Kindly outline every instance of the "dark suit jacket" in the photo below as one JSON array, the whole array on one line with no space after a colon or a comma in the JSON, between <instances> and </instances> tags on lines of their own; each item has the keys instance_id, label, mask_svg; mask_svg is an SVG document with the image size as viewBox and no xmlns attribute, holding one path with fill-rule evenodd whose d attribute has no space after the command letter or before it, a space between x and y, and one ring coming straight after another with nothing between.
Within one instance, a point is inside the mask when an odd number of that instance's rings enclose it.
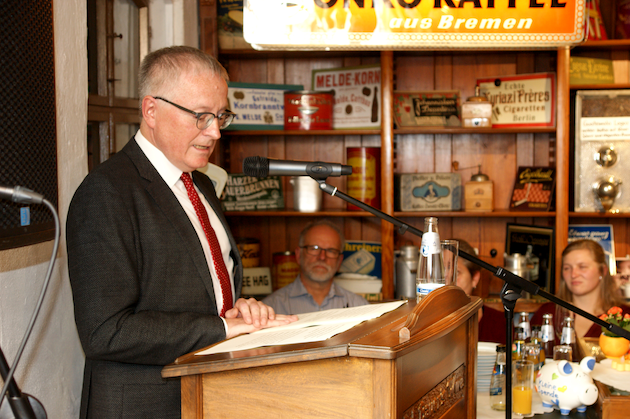
<instances>
[{"instance_id":1,"label":"dark suit jacket","mask_svg":"<svg viewBox=\"0 0 630 419\"><path fill-rule=\"evenodd\" d=\"M67 246L69 273L73 293L76 325L86 358L80 418L180 418L180 381L161 379L161 368L184 354L212 344L225 338L225 331L222 320L218 317L211 276L199 239L188 217L172 192L133 139L121 151L97 167L85 178L72 199L67 220ZM226 228L232 247L232 257L235 262L235 298L239 298L242 282L242 265L235 241L230 232L211 181L199 172L193 172L193 179Z\"/></svg>"}]
</instances>

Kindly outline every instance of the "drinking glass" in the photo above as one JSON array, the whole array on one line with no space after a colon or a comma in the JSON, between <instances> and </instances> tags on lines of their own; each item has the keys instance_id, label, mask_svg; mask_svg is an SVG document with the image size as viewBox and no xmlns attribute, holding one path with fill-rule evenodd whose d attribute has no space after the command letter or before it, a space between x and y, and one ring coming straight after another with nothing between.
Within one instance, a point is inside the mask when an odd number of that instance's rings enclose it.
<instances>
[{"instance_id":1,"label":"drinking glass","mask_svg":"<svg viewBox=\"0 0 630 419\"><path fill-rule=\"evenodd\" d=\"M527 415L531 414L532 406L532 397L534 385L534 363L526 360L518 360L513 363L512 396L512 410L514 414Z\"/></svg>"}]
</instances>

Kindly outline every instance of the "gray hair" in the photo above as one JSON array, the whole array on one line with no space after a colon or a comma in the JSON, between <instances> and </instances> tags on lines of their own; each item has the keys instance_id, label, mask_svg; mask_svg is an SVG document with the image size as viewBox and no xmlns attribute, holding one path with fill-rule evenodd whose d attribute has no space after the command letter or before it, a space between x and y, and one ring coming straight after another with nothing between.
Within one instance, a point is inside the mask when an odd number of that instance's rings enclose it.
<instances>
[{"instance_id":1,"label":"gray hair","mask_svg":"<svg viewBox=\"0 0 630 419\"><path fill-rule=\"evenodd\" d=\"M216 58L196 48L185 46L171 46L154 51L148 54L143 60L140 67L138 80L139 92L139 97L141 101L146 95L164 94L158 90L164 87L172 87L178 80L181 74L188 71L199 70L208 71L215 75L222 77L227 83L229 79L227 71L219 62Z\"/></svg>"},{"instance_id":2,"label":"gray hair","mask_svg":"<svg viewBox=\"0 0 630 419\"><path fill-rule=\"evenodd\" d=\"M300 234L299 239L299 245L300 247L304 246L305 237L308 232L313 228L317 226L326 226L334 230L338 235L340 240L341 248L340 250L343 252L345 245L345 237L340 228L328 220L324 219L319 220L310 223L304 228Z\"/></svg>"}]
</instances>

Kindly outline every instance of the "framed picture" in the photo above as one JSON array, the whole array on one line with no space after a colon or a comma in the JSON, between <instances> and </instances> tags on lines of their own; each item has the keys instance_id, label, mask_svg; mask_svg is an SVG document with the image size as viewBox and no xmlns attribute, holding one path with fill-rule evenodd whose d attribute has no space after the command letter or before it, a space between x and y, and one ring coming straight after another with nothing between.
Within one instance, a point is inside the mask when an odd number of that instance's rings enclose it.
<instances>
[{"instance_id":1,"label":"framed picture","mask_svg":"<svg viewBox=\"0 0 630 419\"><path fill-rule=\"evenodd\" d=\"M334 91L333 119L333 129L372 129L381 127L381 69L380 64L370 64L359 66L312 70L312 91Z\"/></svg>"},{"instance_id":2,"label":"framed picture","mask_svg":"<svg viewBox=\"0 0 630 419\"><path fill-rule=\"evenodd\" d=\"M399 128L404 127L426 126L449 127L457 127L461 126L461 122L459 109L461 108L460 91L438 91L416 92L406 92L396 91L394 94L394 116L396 124Z\"/></svg>"},{"instance_id":3,"label":"framed picture","mask_svg":"<svg viewBox=\"0 0 630 419\"><path fill-rule=\"evenodd\" d=\"M535 73L533 74L526 74L477 79L477 84L480 88L481 95L486 97L492 104L492 127L497 128L538 127L556 127L556 73Z\"/></svg>"},{"instance_id":4,"label":"framed picture","mask_svg":"<svg viewBox=\"0 0 630 419\"><path fill-rule=\"evenodd\" d=\"M530 271L530 280L538 285L547 292L554 293L554 265L555 261L554 244L554 229L551 227L545 227L529 225L524 225L508 223L506 229L506 243L505 250L508 255L517 253L522 255L526 255L530 245L533 262L538 258L538 263L532 263Z\"/></svg>"},{"instance_id":5,"label":"framed picture","mask_svg":"<svg viewBox=\"0 0 630 419\"><path fill-rule=\"evenodd\" d=\"M610 275L616 275L615 250L614 241L613 226L609 224L570 224L568 234L568 242L584 239L592 240L597 242L602 246L609 268Z\"/></svg>"},{"instance_id":6,"label":"framed picture","mask_svg":"<svg viewBox=\"0 0 630 419\"><path fill-rule=\"evenodd\" d=\"M630 194L624 193L625 183L628 179L627 161L630 154L630 116L628 112L630 105L630 89L620 90L577 90L575 101L575 197L575 212L630 212Z\"/></svg>"}]
</instances>

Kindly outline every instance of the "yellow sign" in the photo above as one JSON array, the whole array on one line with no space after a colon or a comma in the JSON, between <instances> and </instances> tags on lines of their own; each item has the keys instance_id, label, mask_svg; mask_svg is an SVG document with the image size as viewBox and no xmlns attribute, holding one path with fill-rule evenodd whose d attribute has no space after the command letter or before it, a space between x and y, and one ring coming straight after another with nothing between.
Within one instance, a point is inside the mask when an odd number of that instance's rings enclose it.
<instances>
[{"instance_id":1,"label":"yellow sign","mask_svg":"<svg viewBox=\"0 0 630 419\"><path fill-rule=\"evenodd\" d=\"M567 45L574 45L583 41L586 16L585 0L294 0L290 1L266 0L247 0L244 7L244 39L258 49L433 49L473 48L477 49L500 48L554 48Z\"/></svg>"}]
</instances>

